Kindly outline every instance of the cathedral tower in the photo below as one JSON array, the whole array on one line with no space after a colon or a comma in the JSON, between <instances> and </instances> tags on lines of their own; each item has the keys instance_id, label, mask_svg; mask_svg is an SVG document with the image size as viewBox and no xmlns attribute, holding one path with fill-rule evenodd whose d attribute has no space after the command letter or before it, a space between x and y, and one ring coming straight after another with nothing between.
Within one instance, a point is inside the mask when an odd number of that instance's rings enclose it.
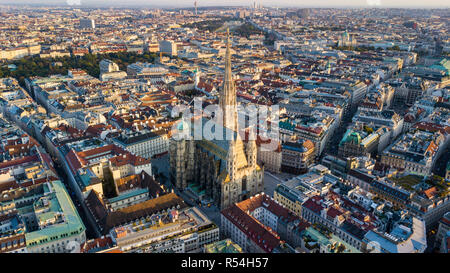
<instances>
[{"instance_id":1,"label":"cathedral tower","mask_svg":"<svg viewBox=\"0 0 450 273\"><path fill-rule=\"evenodd\" d=\"M219 106L223 114L222 124L226 129L224 138L218 139L180 140L172 139L169 148L170 170L170 178L174 186L181 190L187 189L189 184L205 193L201 198L211 201L221 209L226 208L237 202L244 200L264 190L263 179L264 169L257 165L257 147L254 132L250 132L250 138L248 142L244 143L239 134L236 95L236 90L232 75L231 58L231 47L229 30L227 30L227 39L225 61L225 71L223 84L219 96Z\"/></svg>"},{"instance_id":2,"label":"cathedral tower","mask_svg":"<svg viewBox=\"0 0 450 273\"><path fill-rule=\"evenodd\" d=\"M223 117L223 126L230 129L235 132L239 131L238 130L237 125L237 116L236 95L236 91L232 76L231 58L230 41L230 36L228 28L227 31L227 40L225 60L225 71L224 80L221 92L219 99L219 104L222 111Z\"/></svg>"}]
</instances>

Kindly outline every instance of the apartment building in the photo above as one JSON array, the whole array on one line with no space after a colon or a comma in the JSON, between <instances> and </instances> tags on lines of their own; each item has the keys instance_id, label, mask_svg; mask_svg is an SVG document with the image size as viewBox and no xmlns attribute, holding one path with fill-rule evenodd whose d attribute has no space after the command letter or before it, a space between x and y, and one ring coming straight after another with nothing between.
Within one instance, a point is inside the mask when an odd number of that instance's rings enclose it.
<instances>
[{"instance_id":1,"label":"apartment building","mask_svg":"<svg viewBox=\"0 0 450 273\"><path fill-rule=\"evenodd\" d=\"M133 132L124 132L118 137L113 139L113 142L119 146L135 155L143 157L149 159L156 155L159 155L168 152L169 144L169 138L167 134L164 130L155 131L151 131L147 129L137 131Z\"/></svg>"},{"instance_id":2,"label":"apartment building","mask_svg":"<svg viewBox=\"0 0 450 273\"><path fill-rule=\"evenodd\" d=\"M17 234L24 234L24 237L18 238L15 245L15 252L44 253L57 253L70 252L71 248L76 245L80 245L86 241L85 227L62 182L57 180L28 187L28 190L18 189L14 192L4 193L0 203L2 209L7 207L12 208L16 211L20 221L13 228ZM26 231L19 232L21 226L26 227ZM2 250L8 250L8 243ZM24 241L26 244L26 251L23 247Z\"/></svg>"}]
</instances>

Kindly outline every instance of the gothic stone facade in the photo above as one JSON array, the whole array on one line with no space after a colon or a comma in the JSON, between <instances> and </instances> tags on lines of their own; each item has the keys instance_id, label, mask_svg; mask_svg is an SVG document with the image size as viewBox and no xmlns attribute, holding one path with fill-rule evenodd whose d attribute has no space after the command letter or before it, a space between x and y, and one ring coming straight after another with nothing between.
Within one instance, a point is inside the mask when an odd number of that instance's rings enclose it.
<instances>
[{"instance_id":1,"label":"gothic stone facade","mask_svg":"<svg viewBox=\"0 0 450 273\"><path fill-rule=\"evenodd\" d=\"M208 140L204 139L197 140L185 139L179 140L171 139L169 147L170 167L170 174L172 182L178 189L185 190L189 184L194 185L202 191L204 190L206 199L211 199L221 209L227 208L234 203L247 199L251 196L263 191L263 169L257 165L257 148L255 140L249 140L245 145L240 137L237 119L236 88L232 79L231 65L230 42L228 38L225 60L225 71L224 80L219 99L219 104L223 114L222 124L217 124L214 130L221 130L223 134L221 139ZM202 120L203 126L206 121Z\"/></svg>"},{"instance_id":2,"label":"gothic stone facade","mask_svg":"<svg viewBox=\"0 0 450 273\"><path fill-rule=\"evenodd\" d=\"M216 142L228 142L226 141L190 140L171 141L169 153L170 157L171 176L172 182L177 188L182 190L186 189L189 183L195 184L201 189L205 191L206 198L212 199L214 203L222 209L226 208L235 203L246 199L258 193L263 191L263 170L256 164L256 145L249 144L245 144L239 139L234 141L229 141L228 152Z\"/></svg>"}]
</instances>

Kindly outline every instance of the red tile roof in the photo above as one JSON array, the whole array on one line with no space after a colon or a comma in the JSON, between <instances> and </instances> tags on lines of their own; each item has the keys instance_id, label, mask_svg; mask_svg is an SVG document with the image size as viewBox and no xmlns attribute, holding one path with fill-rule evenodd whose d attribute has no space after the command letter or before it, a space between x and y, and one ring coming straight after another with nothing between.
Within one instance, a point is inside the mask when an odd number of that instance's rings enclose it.
<instances>
[{"instance_id":1,"label":"red tile roof","mask_svg":"<svg viewBox=\"0 0 450 273\"><path fill-rule=\"evenodd\" d=\"M112 157L108 159L112 165L118 167L128 164L130 164L134 166L138 166L150 163L150 160L139 156L136 156L114 144L108 145L80 152L76 152L72 150L65 156L68 163L74 175L78 169L84 166L89 165L89 161L106 155L110 155Z\"/></svg>"},{"instance_id":2,"label":"red tile roof","mask_svg":"<svg viewBox=\"0 0 450 273\"><path fill-rule=\"evenodd\" d=\"M297 216L290 211L279 204L267 195L263 194L259 194L232 206L226 209L221 212L226 218L236 226L248 237L266 252L268 253L272 252L274 248L278 247L282 242L278 234L269 227L264 225L251 215L253 211L261 207L263 207L279 217L281 219L286 222L301 220L296 228L300 230L310 226L307 222L303 221Z\"/></svg>"},{"instance_id":3,"label":"red tile roof","mask_svg":"<svg viewBox=\"0 0 450 273\"><path fill-rule=\"evenodd\" d=\"M122 152L126 152L124 150L112 144L110 144L108 145L84 151L78 152L77 153L78 156L82 158L87 158L92 159L97 157L104 156L104 153L111 153L117 151L116 155L117 154L121 153L118 151L121 150Z\"/></svg>"},{"instance_id":4,"label":"red tile roof","mask_svg":"<svg viewBox=\"0 0 450 273\"><path fill-rule=\"evenodd\" d=\"M83 253L86 253L92 250L94 250L91 252L96 252L100 250L106 249L112 247L114 244L111 237L109 236L102 236L101 238L97 238L86 242L81 245L81 249L79 250Z\"/></svg>"},{"instance_id":5,"label":"red tile roof","mask_svg":"<svg viewBox=\"0 0 450 273\"><path fill-rule=\"evenodd\" d=\"M83 135L83 133L82 131L70 126L66 124L62 124L53 130L57 130L65 132L70 135L75 136L73 137L78 137Z\"/></svg>"},{"instance_id":6,"label":"red tile roof","mask_svg":"<svg viewBox=\"0 0 450 273\"><path fill-rule=\"evenodd\" d=\"M327 216L331 217L333 219L336 217L341 215L345 213L340 210L334 207L330 207L327 211Z\"/></svg>"},{"instance_id":7,"label":"red tile roof","mask_svg":"<svg viewBox=\"0 0 450 273\"><path fill-rule=\"evenodd\" d=\"M75 150L70 150L68 154L66 154L65 158L73 174L76 174L77 170L81 168L82 166L77 156L74 151Z\"/></svg>"},{"instance_id":8,"label":"red tile roof","mask_svg":"<svg viewBox=\"0 0 450 273\"><path fill-rule=\"evenodd\" d=\"M213 91L214 87L214 86L203 81L200 81L197 86L197 88L204 90L206 92L211 93Z\"/></svg>"},{"instance_id":9,"label":"red tile roof","mask_svg":"<svg viewBox=\"0 0 450 273\"><path fill-rule=\"evenodd\" d=\"M436 194L437 196L438 192L438 191L436 187L432 187L426 190L424 190L424 194L430 199L434 198Z\"/></svg>"},{"instance_id":10,"label":"red tile roof","mask_svg":"<svg viewBox=\"0 0 450 273\"><path fill-rule=\"evenodd\" d=\"M29 154L31 148L35 146L33 143L30 143L26 144L21 144L5 145L4 150L8 152L11 156L15 156L20 154L24 155L25 154Z\"/></svg>"},{"instance_id":11,"label":"red tile roof","mask_svg":"<svg viewBox=\"0 0 450 273\"><path fill-rule=\"evenodd\" d=\"M59 180L57 177L53 176L48 176L50 177L46 177L37 179L23 183L20 184L21 187L26 188L24 187L29 187L33 185L35 185L42 184L42 183L54 181Z\"/></svg>"},{"instance_id":12,"label":"red tile roof","mask_svg":"<svg viewBox=\"0 0 450 273\"><path fill-rule=\"evenodd\" d=\"M425 130L430 132L434 132L438 131L445 135L448 134L450 134L450 126L446 126L438 124L427 122L419 122L414 125L414 127L419 129L421 130Z\"/></svg>"},{"instance_id":13,"label":"red tile roof","mask_svg":"<svg viewBox=\"0 0 450 273\"><path fill-rule=\"evenodd\" d=\"M222 211L222 213L227 219L241 230L248 237L262 249L267 253L271 253L274 248L278 247L281 243L280 238L272 232L267 229L258 221L254 218L243 211L235 205Z\"/></svg>"},{"instance_id":14,"label":"red tile roof","mask_svg":"<svg viewBox=\"0 0 450 273\"><path fill-rule=\"evenodd\" d=\"M150 160L139 156L136 156L128 152L126 153L109 159L109 160L112 166L119 167L128 164L130 164L134 166L138 166L148 164L150 163Z\"/></svg>"},{"instance_id":15,"label":"red tile roof","mask_svg":"<svg viewBox=\"0 0 450 273\"><path fill-rule=\"evenodd\" d=\"M265 194L259 194L261 195L254 196L237 204L236 204L241 210L246 211L252 212L256 209L262 207L266 208L268 210L279 217L281 216L289 222L300 219L287 209L275 202L272 198Z\"/></svg>"},{"instance_id":16,"label":"red tile roof","mask_svg":"<svg viewBox=\"0 0 450 273\"><path fill-rule=\"evenodd\" d=\"M121 178L116 182L119 192L124 192L133 189L137 188L141 188L141 176L139 175L131 175L129 176L128 176Z\"/></svg>"},{"instance_id":17,"label":"red tile roof","mask_svg":"<svg viewBox=\"0 0 450 273\"><path fill-rule=\"evenodd\" d=\"M320 214L320 212L325 206L321 203L323 202L323 198L320 196L314 196L310 198L301 206L307 208L315 213Z\"/></svg>"},{"instance_id":18,"label":"red tile roof","mask_svg":"<svg viewBox=\"0 0 450 273\"><path fill-rule=\"evenodd\" d=\"M0 183L0 192L2 192L6 190L15 189L19 188L20 187L16 180L10 180L12 181L8 181Z\"/></svg>"},{"instance_id":19,"label":"red tile roof","mask_svg":"<svg viewBox=\"0 0 450 273\"><path fill-rule=\"evenodd\" d=\"M110 125L100 124L96 124L94 125L90 125L86 130L86 132L96 136L100 136L103 131L107 129L111 129L114 127Z\"/></svg>"},{"instance_id":20,"label":"red tile roof","mask_svg":"<svg viewBox=\"0 0 450 273\"><path fill-rule=\"evenodd\" d=\"M17 159L0 163L0 170L8 168L15 166L20 165L31 162L36 162L40 161L40 160L38 155L33 155L31 156L27 156Z\"/></svg>"}]
</instances>

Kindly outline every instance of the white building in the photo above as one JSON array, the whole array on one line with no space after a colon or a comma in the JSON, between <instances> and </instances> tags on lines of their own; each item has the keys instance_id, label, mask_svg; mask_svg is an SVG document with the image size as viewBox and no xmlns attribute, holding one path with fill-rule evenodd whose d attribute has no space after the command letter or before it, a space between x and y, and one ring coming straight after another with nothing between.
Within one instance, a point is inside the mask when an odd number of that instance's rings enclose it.
<instances>
[{"instance_id":1,"label":"white building","mask_svg":"<svg viewBox=\"0 0 450 273\"><path fill-rule=\"evenodd\" d=\"M168 152L169 144L168 134L163 131L157 131L153 132L148 130L141 130L141 131L126 133L121 134L118 138L113 139L113 142L124 149L134 154L148 159L156 155L161 154Z\"/></svg>"},{"instance_id":2,"label":"white building","mask_svg":"<svg viewBox=\"0 0 450 273\"><path fill-rule=\"evenodd\" d=\"M174 41L164 40L162 41L160 41L159 44L160 52L167 54L168 54L171 56L177 56L177 45Z\"/></svg>"},{"instance_id":3,"label":"white building","mask_svg":"<svg viewBox=\"0 0 450 273\"><path fill-rule=\"evenodd\" d=\"M110 60L106 59L103 59L99 64L101 74L111 72L116 72L120 70L118 65Z\"/></svg>"},{"instance_id":4,"label":"white building","mask_svg":"<svg viewBox=\"0 0 450 273\"><path fill-rule=\"evenodd\" d=\"M165 253L169 252L180 253L198 253L202 251L204 245L219 241L219 228L213 223L197 208L193 208L175 209L169 209L154 213L125 225L111 229L110 233L113 240L123 252L136 253Z\"/></svg>"},{"instance_id":5,"label":"white building","mask_svg":"<svg viewBox=\"0 0 450 273\"><path fill-rule=\"evenodd\" d=\"M34 195L35 201L31 206L31 213L21 214L27 222L35 225L36 230L25 234L27 249L29 253L56 253L71 252L72 248L75 248L85 242L86 238L85 231L85 227L64 186L60 181L52 181L54 182L42 184L43 195ZM17 203L30 201L20 200L15 200Z\"/></svg>"},{"instance_id":6,"label":"white building","mask_svg":"<svg viewBox=\"0 0 450 273\"><path fill-rule=\"evenodd\" d=\"M371 230L365 236L363 240L366 246L366 252L389 253L423 253L427 247L425 223L424 221L414 217L412 220L412 225L405 224L401 222L396 225L390 233L383 233Z\"/></svg>"},{"instance_id":7,"label":"white building","mask_svg":"<svg viewBox=\"0 0 450 273\"><path fill-rule=\"evenodd\" d=\"M80 19L80 28L84 29L85 28L90 28L95 29L95 23L94 19Z\"/></svg>"}]
</instances>

